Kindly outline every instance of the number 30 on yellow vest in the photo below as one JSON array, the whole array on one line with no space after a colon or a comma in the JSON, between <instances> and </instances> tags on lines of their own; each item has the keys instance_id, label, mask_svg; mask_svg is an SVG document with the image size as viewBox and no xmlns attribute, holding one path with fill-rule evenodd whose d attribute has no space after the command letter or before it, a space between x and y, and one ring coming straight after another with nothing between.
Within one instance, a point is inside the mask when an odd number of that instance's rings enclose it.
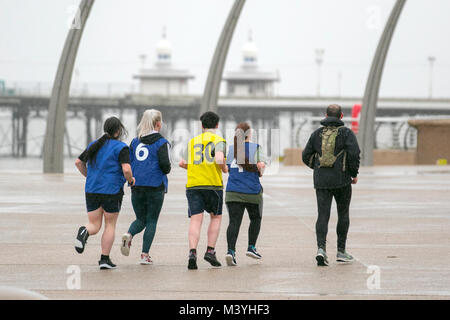
<instances>
[{"instance_id":1,"label":"number 30 on yellow vest","mask_svg":"<svg viewBox=\"0 0 450 320\"><path fill-rule=\"evenodd\" d=\"M215 164L215 148L218 143L226 141L222 137L210 132L205 132L190 140L188 144L188 165L187 174L188 176L186 188L201 186L223 186L222 175L221 169Z\"/></svg>"}]
</instances>

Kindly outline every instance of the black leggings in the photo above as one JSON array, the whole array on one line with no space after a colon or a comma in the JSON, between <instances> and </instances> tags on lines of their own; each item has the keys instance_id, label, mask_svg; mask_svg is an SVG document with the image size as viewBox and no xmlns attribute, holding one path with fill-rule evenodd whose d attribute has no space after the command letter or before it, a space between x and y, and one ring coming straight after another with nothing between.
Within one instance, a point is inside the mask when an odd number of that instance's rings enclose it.
<instances>
[{"instance_id":1,"label":"black leggings","mask_svg":"<svg viewBox=\"0 0 450 320\"><path fill-rule=\"evenodd\" d=\"M333 196L337 205L338 220L336 230L337 234L337 248L344 251L346 246L347 235L349 227L349 209L352 193L352 189L351 184L342 188L334 189L316 189L317 202L318 208L318 216L316 226L317 246L326 249L326 240L328 229L328 225Z\"/></svg>"},{"instance_id":2,"label":"black leggings","mask_svg":"<svg viewBox=\"0 0 450 320\"><path fill-rule=\"evenodd\" d=\"M239 232L243 216L245 210L246 208L249 215L250 223L248 233L248 246L252 245L255 246L260 230L262 214L262 204L258 204L239 202L226 202L227 207L229 215L229 225L227 231L227 235L228 249L235 251L235 247Z\"/></svg>"}]
</instances>

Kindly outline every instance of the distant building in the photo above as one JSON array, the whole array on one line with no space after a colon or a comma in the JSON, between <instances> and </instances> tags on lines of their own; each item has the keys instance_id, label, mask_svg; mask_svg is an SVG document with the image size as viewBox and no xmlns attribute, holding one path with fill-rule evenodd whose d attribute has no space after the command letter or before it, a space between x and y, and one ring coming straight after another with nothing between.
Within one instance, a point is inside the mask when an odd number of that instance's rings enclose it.
<instances>
[{"instance_id":1,"label":"distant building","mask_svg":"<svg viewBox=\"0 0 450 320\"><path fill-rule=\"evenodd\" d=\"M156 50L157 59L153 69L147 69L143 66L139 74L133 77L140 80L140 93L144 95L160 95L165 96L188 95L188 80L192 79L195 77L190 74L188 70L176 69L172 67L171 59L172 57L172 48L171 44L167 39L165 30L163 30L162 38L157 45ZM143 56L145 63L145 56Z\"/></svg>"},{"instance_id":2,"label":"distant building","mask_svg":"<svg viewBox=\"0 0 450 320\"><path fill-rule=\"evenodd\" d=\"M258 66L258 50L252 38L251 32L250 31L248 42L242 47L243 59L243 63L240 70L227 72L223 78L226 82L226 96L251 97L269 97L274 96L274 83L279 81L279 77L278 72L261 71Z\"/></svg>"}]
</instances>

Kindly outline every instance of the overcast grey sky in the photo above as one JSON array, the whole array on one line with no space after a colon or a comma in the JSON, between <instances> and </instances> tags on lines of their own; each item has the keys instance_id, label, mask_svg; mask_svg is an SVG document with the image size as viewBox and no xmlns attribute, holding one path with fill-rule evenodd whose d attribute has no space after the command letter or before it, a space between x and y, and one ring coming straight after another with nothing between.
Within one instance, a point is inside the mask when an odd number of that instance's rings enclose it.
<instances>
[{"instance_id":1,"label":"overcast grey sky","mask_svg":"<svg viewBox=\"0 0 450 320\"><path fill-rule=\"evenodd\" d=\"M279 70L281 79L277 89L278 95L315 95L317 76L314 55L315 48L325 48L322 75L322 94L335 96L338 92L338 73L342 71L342 95L362 96L372 57L386 20L395 0L247 0L232 42L225 70L240 68L241 50L247 39L249 29L253 30L254 39L259 51L259 64L262 69ZM167 26L168 37L173 47L173 62L177 67L188 68L196 77L190 84L190 93L202 93L211 58L220 32L233 0L96 0L81 43L76 64L80 82L115 82L128 83L140 67L139 54L148 54L147 64L151 65L155 60L155 47L161 36L162 27ZM434 96L450 97L450 0L408 0L398 25L389 54L381 88L381 96L425 97L428 93L429 71L427 57L432 54L437 58L434 75ZM53 81L58 61L68 30L67 22L71 11L80 2L73 0L0 0L0 78L10 83L16 81Z\"/></svg>"}]
</instances>

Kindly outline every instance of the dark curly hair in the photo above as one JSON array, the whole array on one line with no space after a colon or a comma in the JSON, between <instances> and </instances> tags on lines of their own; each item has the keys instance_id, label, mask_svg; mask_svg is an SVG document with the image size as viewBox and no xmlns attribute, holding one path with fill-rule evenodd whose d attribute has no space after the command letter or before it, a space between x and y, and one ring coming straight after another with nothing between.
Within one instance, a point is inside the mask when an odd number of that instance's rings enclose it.
<instances>
[{"instance_id":1,"label":"dark curly hair","mask_svg":"<svg viewBox=\"0 0 450 320\"><path fill-rule=\"evenodd\" d=\"M216 113L209 111L201 115L200 119L202 123L203 128L206 129L212 129L216 128L217 124L218 124L220 119L218 115Z\"/></svg>"}]
</instances>

